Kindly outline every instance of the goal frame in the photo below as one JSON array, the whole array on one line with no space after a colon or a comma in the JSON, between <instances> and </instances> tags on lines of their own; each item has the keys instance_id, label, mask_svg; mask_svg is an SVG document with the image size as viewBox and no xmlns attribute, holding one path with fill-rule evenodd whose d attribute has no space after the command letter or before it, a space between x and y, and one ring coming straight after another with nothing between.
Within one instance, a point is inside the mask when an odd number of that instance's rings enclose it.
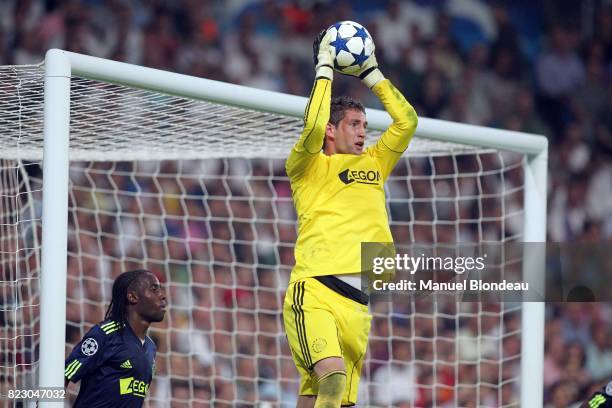
<instances>
[{"instance_id":1,"label":"goal frame","mask_svg":"<svg viewBox=\"0 0 612 408\"><path fill-rule=\"evenodd\" d=\"M66 303L57 299L66 299L67 265L70 110L70 84L72 75L177 96L297 117L302 117L307 102L306 98L163 71L51 48L45 55L44 94L43 200L42 230L41 305L39 387L63 387L66 311ZM421 118L415 135L421 138L510 151L524 154L527 158L523 162L524 178L524 242L546 242L546 211L548 141L544 136L425 118ZM528 406L543 399L543 372L545 302L525 302L522 309L520 406ZM544 266L544 254L536 254L535 258L523 264L524 278L537 286L539 293L543 294L543 277L530 276L528 272L535 266ZM381 131L387 128L391 120L387 113L380 110L366 109L369 128ZM63 402L41 402L41 407L63 407Z\"/></svg>"}]
</instances>

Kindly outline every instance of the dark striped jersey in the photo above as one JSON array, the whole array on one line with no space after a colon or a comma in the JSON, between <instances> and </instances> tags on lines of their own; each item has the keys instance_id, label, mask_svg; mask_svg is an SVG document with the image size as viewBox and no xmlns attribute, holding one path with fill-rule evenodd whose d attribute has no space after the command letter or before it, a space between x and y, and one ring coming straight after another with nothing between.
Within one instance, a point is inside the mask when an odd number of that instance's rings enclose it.
<instances>
[{"instance_id":1,"label":"dark striped jersey","mask_svg":"<svg viewBox=\"0 0 612 408\"><path fill-rule=\"evenodd\" d=\"M587 401L585 406L589 408L608 408L612 407L612 381L610 381L601 391L597 392Z\"/></svg>"},{"instance_id":2,"label":"dark striped jersey","mask_svg":"<svg viewBox=\"0 0 612 408\"><path fill-rule=\"evenodd\" d=\"M79 393L74 406L79 407L141 407L147 394L154 373L156 349L154 342L147 336L144 343L135 335L128 324L123 327L112 321L103 321L92 328L74 348L67 359L65 365L65 378L75 383L81 381Z\"/></svg>"}]
</instances>

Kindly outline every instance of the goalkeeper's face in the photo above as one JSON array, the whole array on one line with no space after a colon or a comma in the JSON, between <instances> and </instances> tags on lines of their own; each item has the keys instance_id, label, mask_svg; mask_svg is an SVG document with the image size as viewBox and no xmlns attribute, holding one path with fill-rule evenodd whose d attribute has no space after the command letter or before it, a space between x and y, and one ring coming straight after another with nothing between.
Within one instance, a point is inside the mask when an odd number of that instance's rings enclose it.
<instances>
[{"instance_id":1,"label":"goalkeeper's face","mask_svg":"<svg viewBox=\"0 0 612 408\"><path fill-rule=\"evenodd\" d=\"M328 141L333 146L332 153L339 154L348 154L361 155L364 150L367 123L365 114L361 110L355 109L348 109L344 112L344 116L336 126L332 125L328 126L326 135Z\"/></svg>"}]
</instances>

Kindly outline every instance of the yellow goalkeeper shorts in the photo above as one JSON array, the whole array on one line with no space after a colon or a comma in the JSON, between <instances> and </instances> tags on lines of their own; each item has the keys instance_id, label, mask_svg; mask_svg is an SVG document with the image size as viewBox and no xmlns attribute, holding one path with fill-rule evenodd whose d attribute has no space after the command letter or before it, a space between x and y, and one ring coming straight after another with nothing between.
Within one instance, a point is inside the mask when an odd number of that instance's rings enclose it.
<instances>
[{"instance_id":1,"label":"yellow goalkeeper shorts","mask_svg":"<svg viewBox=\"0 0 612 408\"><path fill-rule=\"evenodd\" d=\"M367 306L341 295L330 289L314 278L304 278L290 284L285 296L283 311L285 329L294 361L301 377L300 395L318 395L318 382L313 367L318 361L330 357L340 357L344 360L347 378L347 382L342 402L342 406L350 406L356 403L361 370L365 356L372 317L368 312Z\"/></svg>"}]
</instances>

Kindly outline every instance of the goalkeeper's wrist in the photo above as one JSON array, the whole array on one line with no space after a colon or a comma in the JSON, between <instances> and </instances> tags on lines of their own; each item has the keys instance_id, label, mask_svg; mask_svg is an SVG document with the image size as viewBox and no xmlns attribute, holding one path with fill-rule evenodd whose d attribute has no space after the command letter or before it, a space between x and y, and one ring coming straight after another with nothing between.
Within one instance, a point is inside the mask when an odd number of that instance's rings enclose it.
<instances>
[{"instance_id":1,"label":"goalkeeper's wrist","mask_svg":"<svg viewBox=\"0 0 612 408\"><path fill-rule=\"evenodd\" d=\"M333 78L333 68L330 66L326 65L322 65L322 66L317 67L315 71L315 79L324 78L325 78L331 81Z\"/></svg>"},{"instance_id":2,"label":"goalkeeper's wrist","mask_svg":"<svg viewBox=\"0 0 612 408\"><path fill-rule=\"evenodd\" d=\"M362 81L369 89L373 88L376 84L385 79L385 78L381 71L376 67L366 71L360 75Z\"/></svg>"}]
</instances>

